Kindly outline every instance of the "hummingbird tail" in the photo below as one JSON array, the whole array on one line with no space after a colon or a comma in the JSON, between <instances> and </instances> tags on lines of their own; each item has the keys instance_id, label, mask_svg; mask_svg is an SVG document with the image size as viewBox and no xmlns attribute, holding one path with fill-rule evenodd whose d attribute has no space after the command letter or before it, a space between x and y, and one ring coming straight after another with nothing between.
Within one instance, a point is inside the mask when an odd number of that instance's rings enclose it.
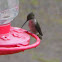
<instances>
[{"instance_id":1,"label":"hummingbird tail","mask_svg":"<svg viewBox=\"0 0 62 62\"><path fill-rule=\"evenodd\" d=\"M21 28L25 25L27 21L21 26Z\"/></svg>"},{"instance_id":2,"label":"hummingbird tail","mask_svg":"<svg viewBox=\"0 0 62 62\"><path fill-rule=\"evenodd\" d=\"M39 34L36 35L42 40L42 36Z\"/></svg>"},{"instance_id":3,"label":"hummingbird tail","mask_svg":"<svg viewBox=\"0 0 62 62\"><path fill-rule=\"evenodd\" d=\"M41 31L40 35L43 36L43 33Z\"/></svg>"}]
</instances>

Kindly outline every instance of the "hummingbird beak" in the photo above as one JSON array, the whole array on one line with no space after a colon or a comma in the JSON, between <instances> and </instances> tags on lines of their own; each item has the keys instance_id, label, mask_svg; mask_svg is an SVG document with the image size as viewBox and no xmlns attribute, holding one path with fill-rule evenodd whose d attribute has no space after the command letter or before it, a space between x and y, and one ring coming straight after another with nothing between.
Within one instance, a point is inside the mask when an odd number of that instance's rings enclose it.
<instances>
[{"instance_id":1,"label":"hummingbird beak","mask_svg":"<svg viewBox=\"0 0 62 62\"><path fill-rule=\"evenodd\" d=\"M25 22L22 26L21 28L25 25L27 21L25 21Z\"/></svg>"}]
</instances>

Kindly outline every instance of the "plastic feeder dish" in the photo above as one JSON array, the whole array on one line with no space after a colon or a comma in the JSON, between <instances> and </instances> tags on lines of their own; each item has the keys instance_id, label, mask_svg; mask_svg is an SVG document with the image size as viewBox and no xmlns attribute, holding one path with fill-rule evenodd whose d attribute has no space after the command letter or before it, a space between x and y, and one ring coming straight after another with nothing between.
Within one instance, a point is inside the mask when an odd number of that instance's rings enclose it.
<instances>
[{"instance_id":1,"label":"plastic feeder dish","mask_svg":"<svg viewBox=\"0 0 62 62\"><path fill-rule=\"evenodd\" d=\"M0 26L0 55L3 55L16 53L21 52L25 50L37 47L40 43L40 38L39 40L38 36L23 29L16 27L11 27L10 24L9 22L9 24L1 25ZM34 44L30 45L29 46L30 40L30 35L36 39L36 42Z\"/></svg>"}]
</instances>

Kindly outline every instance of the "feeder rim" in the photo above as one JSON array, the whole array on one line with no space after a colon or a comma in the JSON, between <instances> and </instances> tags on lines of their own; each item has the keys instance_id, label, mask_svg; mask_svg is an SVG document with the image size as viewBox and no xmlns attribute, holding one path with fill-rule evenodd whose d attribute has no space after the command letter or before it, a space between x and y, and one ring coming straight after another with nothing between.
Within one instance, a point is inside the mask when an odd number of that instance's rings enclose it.
<instances>
[{"instance_id":1,"label":"feeder rim","mask_svg":"<svg viewBox=\"0 0 62 62\"><path fill-rule=\"evenodd\" d=\"M21 46L8 48L4 47L0 47L0 52L3 51L14 51L21 50L25 50L37 47L40 43L40 40L38 36L30 32L26 31L25 32L35 38L37 41L33 44L26 46Z\"/></svg>"}]
</instances>

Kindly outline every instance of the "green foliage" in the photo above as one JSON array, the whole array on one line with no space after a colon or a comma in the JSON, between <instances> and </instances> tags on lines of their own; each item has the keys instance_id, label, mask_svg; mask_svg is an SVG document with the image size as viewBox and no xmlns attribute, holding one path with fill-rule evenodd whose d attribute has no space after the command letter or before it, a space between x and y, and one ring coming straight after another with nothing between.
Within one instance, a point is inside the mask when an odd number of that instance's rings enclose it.
<instances>
[{"instance_id":1,"label":"green foliage","mask_svg":"<svg viewBox=\"0 0 62 62\"><path fill-rule=\"evenodd\" d=\"M34 5L38 5L39 4L38 0L31 0L31 3Z\"/></svg>"},{"instance_id":2,"label":"green foliage","mask_svg":"<svg viewBox=\"0 0 62 62\"><path fill-rule=\"evenodd\" d=\"M35 59L39 61L40 62L60 62L60 60L58 59L53 59L47 60L42 57L43 56L45 55L39 55L41 54L36 55L38 54L33 54L33 59ZM39 58L39 56L40 56L40 57Z\"/></svg>"},{"instance_id":3,"label":"green foliage","mask_svg":"<svg viewBox=\"0 0 62 62\"><path fill-rule=\"evenodd\" d=\"M25 0L19 0L20 2L25 3L27 1Z\"/></svg>"},{"instance_id":4,"label":"green foliage","mask_svg":"<svg viewBox=\"0 0 62 62\"><path fill-rule=\"evenodd\" d=\"M62 24L62 19L61 18L59 19L55 19L52 21L58 22L56 23Z\"/></svg>"},{"instance_id":5,"label":"green foliage","mask_svg":"<svg viewBox=\"0 0 62 62\"><path fill-rule=\"evenodd\" d=\"M62 0L55 0L58 2L62 1Z\"/></svg>"},{"instance_id":6,"label":"green foliage","mask_svg":"<svg viewBox=\"0 0 62 62\"><path fill-rule=\"evenodd\" d=\"M60 62L60 60L56 59L47 60L41 57L39 57L35 56L35 59L41 62Z\"/></svg>"},{"instance_id":7,"label":"green foliage","mask_svg":"<svg viewBox=\"0 0 62 62\"><path fill-rule=\"evenodd\" d=\"M36 59L41 62L61 62L57 59L55 59L47 60L41 57L41 58Z\"/></svg>"}]
</instances>

